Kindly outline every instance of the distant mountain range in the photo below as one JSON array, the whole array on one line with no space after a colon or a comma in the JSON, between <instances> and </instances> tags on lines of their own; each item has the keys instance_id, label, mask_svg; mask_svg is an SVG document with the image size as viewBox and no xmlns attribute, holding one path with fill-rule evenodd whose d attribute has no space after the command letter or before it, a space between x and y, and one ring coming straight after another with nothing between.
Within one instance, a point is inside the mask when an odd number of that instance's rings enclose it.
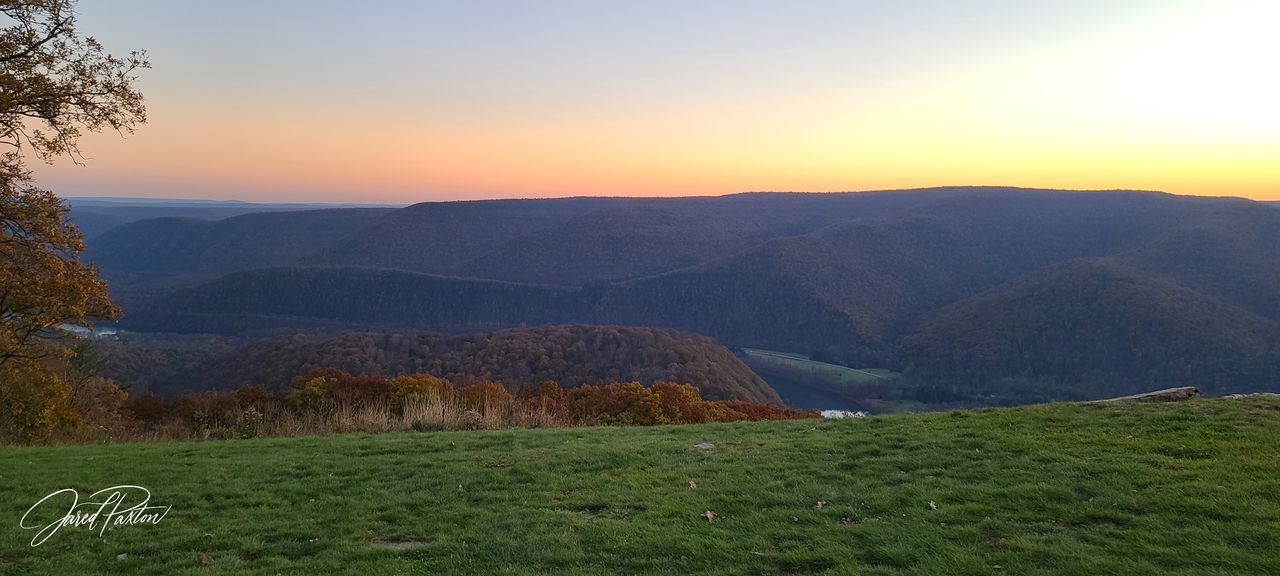
<instances>
[{"instance_id":1,"label":"distant mountain range","mask_svg":"<svg viewBox=\"0 0 1280 576\"><path fill-rule=\"evenodd\" d=\"M70 214L86 238L93 238L104 232L124 224L150 218L171 217L193 218L203 220L216 220L259 212L279 212L343 208L396 208L388 206L357 204L255 203L232 200L197 200L175 199L125 198L71 197L65 199L72 209Z\"/></svg>"},{"instance_id":2,"label":"distant mountain range","mask_svg":"<svg viewBox=\"0 0 1280 576\"><path fill-rule=\"evenodd\" d=\"M709 335L728 345L801 352L852 365L892 367L927 395L1005 400L1095 396L1176 384L1199 384L1210 392L1280 388L1280 216L1270 203L1125 191L1080 192L1002 188L938 188L918 190L835 194L759 193L697 198L585 198L427 203L396 209L336 209L248 214L211 222L187 218L144 219L118 226L90 240L87 257L100 265L126 310L125 328L235 333L340 327L464 331L538 324L593 323L671 327Z\"/></svg>"}]
</instances>

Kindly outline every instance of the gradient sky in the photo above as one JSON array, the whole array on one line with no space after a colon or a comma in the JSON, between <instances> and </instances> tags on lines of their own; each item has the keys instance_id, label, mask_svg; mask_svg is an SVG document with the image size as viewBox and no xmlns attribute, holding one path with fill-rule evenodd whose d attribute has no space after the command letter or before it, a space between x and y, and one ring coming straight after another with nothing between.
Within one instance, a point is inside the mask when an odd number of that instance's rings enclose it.
<instances>
[{"instance_id":1,"label":"gradient sky","mask_svg":"<svg viewBox=\"0 0 1280 576\"><path fill-rule=\"evenodd\" d=\"M151 121L127 140L113 133L85 138L86 165L37 166L41 183L65 196L130 196L281 201L406 202L447 199L584 195L690 195L762 190L836 191L967 184L1068 188L1128 188L1280 199L1280 39L1280 1L1100 1L638 1L477 0L400 2L81 0L79 27L117 53L145 47L154 63L142 81Z\"/></svg>"}]
</instances>

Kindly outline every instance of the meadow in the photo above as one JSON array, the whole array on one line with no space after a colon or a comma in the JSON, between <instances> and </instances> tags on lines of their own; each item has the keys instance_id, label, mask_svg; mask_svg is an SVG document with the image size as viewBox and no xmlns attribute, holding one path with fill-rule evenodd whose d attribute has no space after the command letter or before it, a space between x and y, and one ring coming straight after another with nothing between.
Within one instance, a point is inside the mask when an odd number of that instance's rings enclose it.
<instances>
[{"instance_id":1,"label":"meadow","mask_svg":"<svg viewBox=\"0 0 1280 576\"><path fill-rule=\"evenodd\" d=\"M1255 397L1235 400L1202 399L1170 404L1065 404L833 420L721 423L698 425L329 435L312 437L0 448L0 574L637 574L1197 574L1280 574L1280 399ZM29 546L35 530L18 529L19 519L41 497L65 486L86 493L124 483L149 488L153 504L173 507L161 523L95 531L66 526L37 548Z\"/></svg>"},{"instance_id":2,"label":"meadow","mask_svg":"<svg viewBox=\"0 0 1280 576\"><path fill-rule=\"evenodd\" d=\"M843 383L860 383L891 379L899 375L891 370L879 368L854 368L813 360L806 356L799 354L750 348L744 348L743 351L747 358L756 362L769 363L775 364L793 369L811 373L823 379L831 379Z\"/></svg>"},{"instance_id":3,"label":"meadow","mask_svg":"<svg viewBox=\"0 0 1280 576\"><path fill-rule=\"evenodd\" d=\"M744 347L740 353L745 363L769 382L789 405L822 410L835 409L881 413L927 409L927 405L902 399L903 388L896 372L881 368L855 368L819 361L801 354Z\"/></svg>"}]
</instances>

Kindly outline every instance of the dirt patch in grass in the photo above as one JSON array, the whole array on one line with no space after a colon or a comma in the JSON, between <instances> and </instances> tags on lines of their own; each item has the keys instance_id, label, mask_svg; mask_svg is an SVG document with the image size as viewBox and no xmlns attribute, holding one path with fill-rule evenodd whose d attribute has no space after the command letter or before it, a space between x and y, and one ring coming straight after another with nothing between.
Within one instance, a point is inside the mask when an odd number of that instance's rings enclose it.
<instances>
[{"instance_id":1,"label":"dirt patch in grass","mask_svg":"<svg viewBox=\"0 0 1280 576\"><path fill-rule=\"evenodd\" d=\"M378 549L399 550L409 550L421 548L427 546L429 542L418 540L391 540L375 539L368 542L369 547Z\"/></svg>"}]
</instances>

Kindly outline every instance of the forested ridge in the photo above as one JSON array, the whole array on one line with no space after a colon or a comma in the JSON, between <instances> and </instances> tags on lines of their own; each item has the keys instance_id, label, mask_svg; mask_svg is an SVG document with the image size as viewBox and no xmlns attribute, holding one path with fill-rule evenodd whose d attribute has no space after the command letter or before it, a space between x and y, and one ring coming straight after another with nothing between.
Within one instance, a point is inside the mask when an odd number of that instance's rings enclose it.
<instances>
[{"instance_id":1,"label":"forested ridge","mask_svg":"<svg viewBox=\"0 0 1280 576\"><path fill-rule=\"evenodd\" d=\"M335 335L296 335L249 342L212 336L142 335L118 341L104 340L94 345L101 371L121 384L134 387L134 395L151 391L166 396L212 388L228 389L257 384L274 391L284 390L298 376L315 369L337 369L360 375L430 374L462 383L475 379L503 382L513 386L553 380L566 387L613 382L673 382L695 386L706 399L779 403L777 394L733 354L709 338L666 329L605 326L552 326L460 335L387 333L351 333Z\"/></svg>"},{"instance_id":2,"label":"forested ridge","mask_svg":"<svg viewBox=\"0 0 1280 576\"><path fill-rule=\"evenodd\" d=\"M141 284L128 281L129 250L101 260L125 309L125 328L239 334L339 329L468 331L567 323L669 327L710 336L726 345L792 351L853 366L884 367L907 374L902 393L930 399L961 398L977 402L1098 396L1174 383L1207 382L1210 389L1273 389L1280 308L1280 212L1261 202L1125 191L1077 192L999 188L943 188L909 191L837 194L764 193L702 198L612 198L426 203L333 227L325 241L288 243L306 250L261 249L244 252L235 272L213 279L180 272ZM1040 319L1039 332L1005 325L1018 314ZM1125 349L1142 362L1117 361L1112 350ZM285 215L259 214L257 223L285 222ZM91 254L130 244L118 239ZM999 355L966 353L968 349L1005 351ZM192 246L216 247L193 235ZM1143 307L1153 301L1177 304Z\"/></svg>"},{"instance_id":3,"label":"forested ridge","mask_svg":"<svg viewBox=\"0 0 1280 576\"><path fill-rule=\"evenodd\" d=\"M1075 261L967 300L927 321L918 332L906 339L906 357L915 359L905 385L923 385L919 400L944 400L972 395L976 389L998 403L1096 398L1176 386L1195 386L1205 393L1218 394L1280 389L1280 324L1173 283L1101 260Z\"/></svg>"}]
</instances>

